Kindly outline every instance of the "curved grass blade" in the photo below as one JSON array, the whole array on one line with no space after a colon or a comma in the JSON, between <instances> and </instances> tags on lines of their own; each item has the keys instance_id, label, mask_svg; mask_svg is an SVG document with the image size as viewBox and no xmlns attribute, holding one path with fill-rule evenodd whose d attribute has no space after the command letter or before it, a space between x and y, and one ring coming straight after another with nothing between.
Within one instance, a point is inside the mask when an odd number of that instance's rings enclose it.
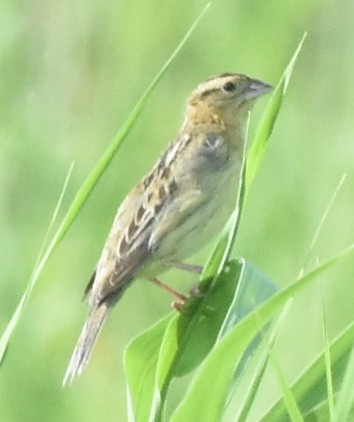
<instances>
[{"instance_id":1,"label":"curved grass blade","mask_svg":"<svg viewBox=\"0 0 354 422\"><path fill-rule=\"evenodd\" d=\"M334 418L334 422L339 422L352 420L349 415L353 408L354 400L353 376L354 370L354 346L351 351L349 361L346 368L343 381L338 395L337 402L335 408Z\"/></svg>"},{"instance_id":2,"label":"curved grass blade","mask_svg":"<svg viewBox=\"0 0 354 422\"><path fill-rule=\"evenodd\" d=\"M299 277L302 277L307 267L314 250L316 244L321 231L326 220L336 199L339 192L343 185L345 180L348 174L344 173L338 183L321 217L318 225L315 232L305 259L303 266L300 271Z\"/></svg>"},{"instance_id":3,"label":"curved grass blade","mask_svg":"<svg viewBox=\"0 0 354 422\"><path fill-rule=\"evenodd\" d=\"M323 329L324 351L324 358L326 370L326 374L327 396L328 404L330 419L332 422L334 419L334 396L333 383L332 368L330 348L330 343L328 333L328 329L326 320L326 316L324 310L324 300L323 289L323 285L321 282L321 304Z\"/></svg>"},{"instance_id":4,"label":"curved grass blade","mask_svg":"<svg viewBox=\"0 0 354 422\"><path fill-rule=\"evenodd\" d=\"M171 418L171 422L182 422L186 420L203 420L203 422L212 422L222 419L224 405L227 401L229 392L232 387L232 379L234 370L241 359L244 351L255 337L259 330L260 321L264 324L284 305L287 300L298 293L306 286L315 280L320 275L354 251L353 245L317 268L303 278L276 294L237 324L211 351L200 367L194 381L181 404ZM209 385L213 385L212 390Z\"/></svg>"},{"instance_id":5,"label":"curved grass blade","mask_svg":"<svg viewBox=\"0 0 354 422\"><path fill-rule=\"evenodd\" d=\"M231 252L235 239L240 221L240 218L243 206L246 188L250 185L251 181L247 178L250 172L249 167L253 175L255 174L262 160L269 139L280 110L280 102L276 108L273 104L277 101L277 98L283 98L286 92L286 89L290 81L291 74L305 38L305 33L291 60L278 84L258 127L256 135L251 147L247 155L247 160L242 162L242 167L241 176L238 188L238 194L235 209L223 231L216 246L213 251L209 260L203 271L201 286L205 283L209 283L211 279L220 273ZM247 146L248 142L245 142L244 157L246 157ZM249 121L248 119L247 132L248 132Z\"/></svg>"},{"instance_id":6,"label":"curved grass blade","mask_svg":"<svg viewBox=\"0 0 354 422\"><path fill-rule=\"evenodd\" d=\"M210 6L209 2L203 9L199 16L195 20L181 41L141 97L123 125L100 159L77 192L70 206L59 227L35 268L29 282L28 286L2 336L0 342L0 362L4 355L11 336L22 314L26 302L37 281L49 259L64 237L67 232L70 228L96 185L112 160L115 154L130 131L144 108L153 90L175 58L181 50L203 16Z\"/></svg>"},{"instance_id":7,"label":"curved grass blade","mask_svg":"<svg viewBox=\"0 0 354 422\"><path fill-rule=\"evenodd\" d=\"M246 179L246 191L248 191L262 160L267 146L268 140L272 132L275 122L280 110L283 99L286 93L287 89L296 61L306 37L307 33L305 32L287 67L284 72L273 93L266 110L262 117L262 118L258 127L248 155Z\"/></svg>"},{"instance_id":8,"label":"curved grass blade","mask_svg":"<svg viewBox=\"0 0 354 422\"><path fill-rule=\"evenodd\" d=\"M275 357L273 352L272 351L270 355L273 365L275 368L278 379L280 383L284 401L286 405L287 411L290 417L292 422L304 422L300 409L297 403L293 393L281 369L280 365Z\"/></svg>"},{"instance_id":9,"label":"curved grass blade","mask_svg":"<svg viewBox=\"0 0 354 422\"><path fill-rule=\"evenodd\" d=\"M313 422L320 421L334 421L332 420L329 412L329 408L327 400L324 400L315 407L309 412L305 414L304 413L304 417L306 422L315 421Z\"/></svg>"},{"instance_id":10,"label":"curved grass blade","mask_svg":"<svg viewBox=\"0 0 354 422\"><path fill-rule=\"evenodd\" d=\"M283 323L290 307L292 301L288 301L275 324L269 336L269 339L264 343L262 353L258 362L258 364L251 380L249 390L244 401L237 418L238 421L244 421L248 420L249 413L251 410L268 365L270 354L274 347L279 334Z\"/></svg>"},{"instance_id":11,"label":"curved grass blade","mask_svg":"<svg viewBox=\"0 0 354 422\"><path fill-rule=\"evenodd\" d=\"M66 178L57 203L43 241L36 263L25 291L21 298L19 303L0 339L0 368L4 360L9 344L12 335L17 325L29 297L35 285L37 274L37 268L43 256L44 252L50 233L53 228L59 212L74 166L74 163L72 163L67 174Z\"/></svg>"},{"instance_id":12,"label":"curved grass blade","mask_svg":"<svg viewBox=\"0 0 354 422\"><path fill-rule=\"evenodd\" d=\"M300 407L302 414L306 415L312 413L316 413L316 409L326 401L327 413L329 414L327 395L325 353L323 350L303 372L293 384L292 389L294 396ZM343 332L334 339L330 345L331 362L333 377L333 384L334 396L338 395L340 384L352 346L354 342L354 320ZM272 407L268 412L259 419L259 421L266 422L281 422L286 420L287 411L282 397Z\"/></svg>"}]
</instances>

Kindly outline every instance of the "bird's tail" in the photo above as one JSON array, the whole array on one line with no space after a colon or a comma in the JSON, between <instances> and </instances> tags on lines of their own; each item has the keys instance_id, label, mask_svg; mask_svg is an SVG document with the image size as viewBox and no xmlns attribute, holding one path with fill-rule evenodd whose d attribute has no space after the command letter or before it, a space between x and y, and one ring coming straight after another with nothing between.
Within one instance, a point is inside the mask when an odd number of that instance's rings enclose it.
<instances>
[{"instance_id":1,"label":"bird's tail","mask_svg":"<svg viewBox=\"0 0 354 422\"><path fill-rule=\"evenodd\" d=\"M87 364L96 341L107 316L109 309L108 303L103 303L96 307L91 309L80 336L63 379L63 386L72 382L74 378L82 373Z\"/></svg>"}]
</instances>

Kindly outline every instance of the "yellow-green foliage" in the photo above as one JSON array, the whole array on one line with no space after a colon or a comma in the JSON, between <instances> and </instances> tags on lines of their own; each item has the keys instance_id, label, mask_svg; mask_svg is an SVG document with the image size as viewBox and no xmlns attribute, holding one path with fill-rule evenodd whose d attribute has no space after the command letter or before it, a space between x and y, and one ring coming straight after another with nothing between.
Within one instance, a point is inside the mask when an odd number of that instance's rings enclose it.
<instances>
[{"instance_id":1,"label":"yellow-green foliage","mask_svg":"<svg viewBox=\"0 0 354 422\"><path fill-rule=\"evenodd\" d=\"M98 344L87 372L70 389L61 390L61 380L86 313L86 305L80 302L83 289L91 274L117 207L124 196L152 164L161 150L175 135L182 121L183 101L195 84L211 75L226 71L242 72L276 84L305 29L308 36L273 134L272 142L245 202L236 251L282 286L294 280L305 262L316 227L343 173L348 175L322 229L307 269L342 250L354 240L353 196L354 186L354 128L352 123L354 111L354 52L353 1L343 0L339 6L328 0L287 2L216 0L157 88L134 129L73 227L46 268L20 322L0 374L0 421L124 421L126 417L126 388L123 370L123 350L131 339L169 311L169 298L147 283L137 281L115 310ZM151 81L203 7L206 2L185 0L114 2L50 1L20 3L7 0L0 3L0 70L1 90L0 113L0 333L5 328L26 286L70 164L76 162L63 205L64 209ZM293 305L281 330L275 353L286 378L291 382L323 347L321 290L314 282ZM331 340L353 317L353 260L348 260L322 278L327 329ZM268 374L256 412L264 412L281 388L274 372ZM164 276L186 291L195 279L178 271ZM267 100L257 106L251 121L250 139ZM210 248L197 255L194 262L204 263Z\"/></svg>"}]
</instances>

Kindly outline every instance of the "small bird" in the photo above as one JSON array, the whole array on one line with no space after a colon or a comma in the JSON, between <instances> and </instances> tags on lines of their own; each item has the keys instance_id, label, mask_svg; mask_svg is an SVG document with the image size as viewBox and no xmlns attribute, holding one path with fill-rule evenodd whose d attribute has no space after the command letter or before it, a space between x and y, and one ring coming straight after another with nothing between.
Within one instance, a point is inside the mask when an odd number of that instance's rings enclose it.
<instances>
[{"instance_id":1,"label":"small bird","mask_svg":"<svg viewBox=\"0 0 354 422\"><path fill-rule=\"evenodd\" d=\"M109 312L135 278L144 277L172 293L182 302L186 298L156 278L161 273L171 267L197 271L196 266L185 264L183 260L193 254L221 230L233 210L243 157L244 143L244 129L248 114L257 98L271 90L270 85L241 74L225 73L208 79L196 87L187 100L184 122L177 137L160 157L154 167L126 197L118 210L95 271L85 291L89 304L89 313L64 377L63 384L71 383L75 376L81 374L87 364L98 335Z\"/></svg>"}]
</instances>

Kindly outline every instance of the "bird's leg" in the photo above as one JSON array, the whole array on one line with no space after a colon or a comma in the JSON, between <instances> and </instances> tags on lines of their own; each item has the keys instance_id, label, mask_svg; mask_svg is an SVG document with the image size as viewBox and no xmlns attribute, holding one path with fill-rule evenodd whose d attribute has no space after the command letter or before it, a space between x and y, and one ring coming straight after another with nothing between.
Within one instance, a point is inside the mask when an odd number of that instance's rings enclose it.
<instances>
[{"instance_id":1,"label":"bird's leg","mask_svg":"<svg viewBox=\"0 0 354 422\"><path fill-rule=\"evenodd\" d=\"M184 308L185 302L177 301L178 300L174 301L173 301L171 305L174 309L182 314L185 312Z\"/></svg>"},{"instance_id":2,"label":"bird's leg","mask_svg":"<svg viewBox=\"0 0 354 422\"><path fill-rule=\"evenodd\" d=\"M168 262L168 265L172 266L172 267L200 275L203 271L203 267L198 265L190 264L186 263L176 260L172 260ZM192 287L189 292L191 296L196 297L203 297L205 294L200 289L199 281L192 286ZM177 309L176 305L174 307Z\"/></svg>"},{"instance_id":3,"label":"bird's leg","mask_svg":"<svg viewBox=\"0 0 354 422\"><path fill-rule=\"evenodd\" d=\"M203 267L201 266L192 264L184 263L180 261L176 260L173 260L168 262L168 265L178 269L186 271L197 274L201 274L203 270Z\"/></svg>"},{"instance_id":4,"label":"bird's leg","mask_svg":"<svg viewBox=\"0 0 354 422\"><path fill-rule=\"evenodd\" d=\"M160 280L156 278L152 278L148 280L156 285L177 299L172 303L172 307L178 311L183 313L183 307L188 297L182 294L168 285L164 283ZM204 267L196 265L184 263L177 260L172 260L174 261L169 261L167 265L178 269L190 272L196 274L201 274ZM190 295L196 297L203 297L204 293L199 289L199 283L194 284L190 291Z\"/></svg>"},{"instance_id":5,"label":"bird's leg","mask_svg":"<svg viewBox=\"0 0 354 422\"><path fill-rule=\"evenodd\" d=\"M200 288L200 284L201 283L197 282L192 287L189 292L190 296L189 297L201 298L205 296L206 293L201 290ZM183 296L186 298L183 300L176 300L172 303L172 307L176 310L181 313L185 313L185 307L184 307L187 297Z\"/></svg>"},{"instance_id":6,"label":"bird's leg","mask_svg":"<svg viewBox=\"0 0 354 422\"><path fill-rule=\"evenodd\" d=\"M183 304L187 299L187 297L163 282L156 278L152 278L148 280L176 298L178 303Z\"/></svg>"},{"instance_id":7,"label":"bird's leg","mask_svg":"<svg viewBox=\"0 0 354 422\"><path fill-rule=\"evenodd\" d=\"M200 283L198 282L196 282L191 288L189 292L191 297L192 296L198 298L204 297L205 296L205 292L203 292L200 288Z\"/></svg>"}]
</instances>

